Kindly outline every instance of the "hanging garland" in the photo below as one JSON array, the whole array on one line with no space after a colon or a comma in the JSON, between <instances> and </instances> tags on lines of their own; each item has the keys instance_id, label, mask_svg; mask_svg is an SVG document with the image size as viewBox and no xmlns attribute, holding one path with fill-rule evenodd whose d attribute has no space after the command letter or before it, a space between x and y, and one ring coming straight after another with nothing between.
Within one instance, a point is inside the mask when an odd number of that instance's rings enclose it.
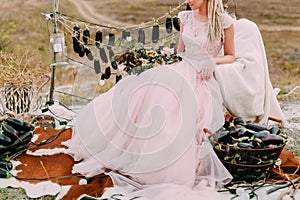
<instances>
[{"instance_id":1,"label":"hanging garland","mask_svg":"<svg viewBox=\"0 0 300 200\"><path fill-rule=\"evenodd\" d=\"M144 28L148 28L152 26L152 21L144 22L142 24L127 26L119 27L101 24L98 24L83 20L76 17L75 17L58 12L57 13L57 19L60 20L58 19L70 20L80 22L86 25L89 25L89 27L102 28L114 29L119 31L126 30L136 30L142 27ZM168 16L174 14L172 13L176 13L186 4L184 0L183 2L179 3L180 4L176 7L172 9L170 8L168 13L157 18L156 20L159 22L160 22L168 17ZM177 15L172 16L175 17L177 17Z\"/></svg>"},{"instance_id":2,"label":"hanging garland","mask_svg":"<svg viewBox=\"0 0 300 200\"><path fill-rule=\"evenodd\" d=\"M182 59L176 55L176 43L174 39L178 34L180 22L176 14L172 14L177 11L186 3L182 2L174 9L170 8L170 12L158 18L143 24L124 27L115 27L92 23L73 17L58 12L57 20L64 28L68 32L72 35L73 49L76 54L80 57L86 56L89 61L93 61L93 68L96 74L101 74L101 81L111 78L112 70L116 70L116 83L122 78L120 71L121 69L129 74L138 74L154 66L164 64L171 64ZM164 46L158 43L161 41L169 41L170 45L164 53ZM165 23L165 30L166 36L161 37L160 33L163 33L159 26ZM151 39L147 42L147 37L146 30L151 31ZM90 47L94 46L99 51L97 52ZM80 28L79 23L83 23L84 28ZM93 31L90 30L95 30L95 36L93 37ZM172 31L174 27L177 32ZM124 67L120 67L117 65L124 65Z\"/></svg>"}]
</instances>

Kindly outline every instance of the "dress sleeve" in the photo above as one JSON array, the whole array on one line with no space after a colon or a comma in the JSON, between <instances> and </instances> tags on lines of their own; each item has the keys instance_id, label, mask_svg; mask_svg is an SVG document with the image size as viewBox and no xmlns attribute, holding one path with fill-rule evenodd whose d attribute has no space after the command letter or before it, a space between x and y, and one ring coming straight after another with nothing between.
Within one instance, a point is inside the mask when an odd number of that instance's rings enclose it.
<instances>
[{"instance_id":1,"label":"dress sleeve","mask_svg":"<svg viewBox=\"0 0 300 200\"><path fill-rule=\"evenodd\" d=\"M186 23L188 17L188 13L186 11L182 11L178 13L178 18L179 18L181 23L184 24Z\"/></svg>"},{"instance_id":2,"label":"dress sleeve","mask_svg":"<svg viewBox=\"0 0 300 200\"><path fill-rule=\"evenodd\" d=\"M223 13L222 15L223 25L224 29L229 28L235 21L235 19L231 17L231 16L226 13Z\"/></svg>"}]
</instances>

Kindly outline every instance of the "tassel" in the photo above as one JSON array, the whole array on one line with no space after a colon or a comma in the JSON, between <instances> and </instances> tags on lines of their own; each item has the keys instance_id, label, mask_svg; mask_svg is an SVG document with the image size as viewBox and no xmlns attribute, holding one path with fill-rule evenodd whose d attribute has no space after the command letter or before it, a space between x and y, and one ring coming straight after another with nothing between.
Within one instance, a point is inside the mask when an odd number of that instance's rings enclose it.
<instances>
[{"instance_id":1,"label":"tassel","mask_svg":"<svg viewBox=\"0 0 300 200\"><path fill-rule=\"evenodd\" d=\"M177 16L176 14L174 17L173 15L173 24L174 28L178 31L180 31L180 20Z\"/></svg>"},{"instance_id":2,"label":"tassel","mask_svg":"<svg viewBox=\"0 0 300 200\"><path fill-rule=\"evenodd\" d=\"M101 68L100 63L98 58L97 57L94 61L94 69L96 74L99 74L101 72Z\"/></svg>"},{"instance_id":3,"label":"tassel","mask_svg":"<svg viewBox=\"0 0 300 200\"><path fill-rule=\"evenodd\" d=\"M166 25L165 23L166 27L166 31L169 35L172 31L172 19L171 15L168 15L166 19L166 23L165 21Z\"/></svg>"},{"instance_id":4,"label":"tassel","mask_svg":"<svg viewBox=\"0 0 300 200\"><path fill-rule=\"evenodd\" d=\"M96 32L95 39L95 44L98 49L100 47L100 43L102 43L102 36L103 34L101 30L99 30Z\"/></svg>"},{"instance_id":5,"label":"tassel","mask_svg":"<svg viewBox=\"0 0 300 200\"><path fill-rule=\"evenodd\" d=\"M152 28L152 41L153 43L157 43L159 39L159 25L157 21L155 21Z\"/></svg>"},{"instance_id":6,"label":"tassel","mask_svg":"<svg viewBox=\"0 0 300 200\"><path fill-rule=\"evenodd\" d=\"M108 45L114 45L115 43L115 31L113 30L112 29L109 33Z\"/></svg>"},{"instance_id":7,"label":"tassel","mask_svg":"<svg viewBox=\"0 0 300 200\"><path fill-rule=\"evenodd\" d=\"M108 59L104 48L102 45L99 50L100 52L100 56L101 60L105 63L108 63Z\"/></svg>"},{"instance_id":8,"label":"tassel","mask_svg":"<svg viewBox=\"0 0 300 200\"><path fill-rule=\"evenodd\" d=\"M140 28L138 31L138 43L145 44L145 32L143 28Z\"/></svg>"},{"instance_id":9,"label":"tassel","mask_svg":"<svg viewBox=\"0 0 300 200\"><path fill-rule=\"evenodd\" d=\"M92 53L88 47L85 48L85 53L87 57L91 62L94 58Z\"/></svg>"},{"instance_id":10,"label":"tassel","mask_svg":"<svg viewBox=\"0 0 300 200\"><path fill-rule=\"evenodd\" d=\"M90 32L88 28L86 28L83 32L83 41L85 45L87 45L90 38Z\"/></svg>"},{"instance_id":11,"label":"tassel","mask_svg":"<svg viewBox=\"0 0 300 200\"><path fill-rule=\"evenodd\" d=\"M106 67L105 71L104 76L105 79L109 79L111 75L111 71L110 67Z\"/></svg>"},{"instance_id":12,"label":"tassel","mask_svg":"<svg viewBox=\"0 0 300 200\"><path fill-rule=\"evenodd\" d=\"M122 32L122 38L123 40L127 40L127 37L130 37L131 33L129 32L131 31L125 30Z\"/></svg>"}]
</instances>

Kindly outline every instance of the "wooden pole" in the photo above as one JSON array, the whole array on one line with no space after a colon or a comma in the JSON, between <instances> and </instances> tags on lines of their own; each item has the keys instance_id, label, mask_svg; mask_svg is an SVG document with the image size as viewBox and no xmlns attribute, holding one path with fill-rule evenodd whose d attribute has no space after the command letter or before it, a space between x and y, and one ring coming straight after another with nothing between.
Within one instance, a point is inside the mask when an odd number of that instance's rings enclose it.
<instances>
[{"instance_id":1,"label":"wooden pole","mask_svg":"<svg viewBox=\"0 0 300 200\"><path fill-rule=\"evenodd\" d=\"M56 65L55 67L56 59L56 53L57 52L53 51L53 57L51 67L51 79L50 88L49 99L47 103L45 104L50 105L54 104L54 99L53 97L55 85L55 71ZM52 4L53 14L52 18L53 20L53 34L56 34L57 32L57 28L56 13L58 10L58 0L52 0Z\"/></svg>"}]
</instances>

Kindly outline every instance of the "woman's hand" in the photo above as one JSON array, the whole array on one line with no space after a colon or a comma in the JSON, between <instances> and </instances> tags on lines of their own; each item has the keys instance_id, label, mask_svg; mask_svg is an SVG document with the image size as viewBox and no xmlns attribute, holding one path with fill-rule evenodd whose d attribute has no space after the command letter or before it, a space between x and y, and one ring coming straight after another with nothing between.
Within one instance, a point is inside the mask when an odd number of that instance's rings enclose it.
<instances>
[{"instance_id":1,"label":"woman's hand","mask_svg":"<svg viewBox=\"0 0 300 200\"><path fill-rule=\"evenodd\" d=\"M199 75L201 80L208 81L211 77L213 73L213 68L210 66L206 67L203 67L199 73L197 74Z\"/></svg>"},{"instance_id":2,"label":"woman's hand","mask_svg":"<svg viewBox=\"0 0 300 200\"><path fill-rule=\"evenodd\" d=\"M207 71L203 71L203 70L199 72L200 78L201 80L208 81L210 79L211 75L211 73Z\"/></svg>"}]
</instances>

